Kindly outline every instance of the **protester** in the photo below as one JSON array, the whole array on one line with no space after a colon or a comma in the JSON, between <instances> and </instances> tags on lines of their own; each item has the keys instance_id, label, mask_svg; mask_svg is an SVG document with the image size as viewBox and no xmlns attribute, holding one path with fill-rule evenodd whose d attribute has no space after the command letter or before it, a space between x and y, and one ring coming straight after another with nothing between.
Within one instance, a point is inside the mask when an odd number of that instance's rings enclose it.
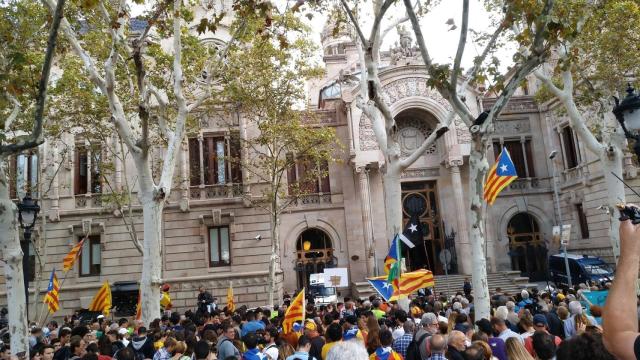
<instances>
[{"instance_id":1,"label":"protester","mask_svg":"<svg viewBox=\"0 0 640 360\"><path fill-rule=\"evenodd\" d=\"M507 355L509 360L534 360L532 356L527 352L519 338L515 337L509 337L506 341L506 345Z\"/></svg>"},{"instance_id":2,"label":"protester","mask_svg":"<svg viewBox=\"0 0 640 360\"><path fill-rule=\"evenodd\" d=\"M379 334L380 346L369 357L370 360L402 360L402 358L397 352L393 350L391 346L393 341L393 337L392 332L386 329L382 329Z\"/></svg>"},{"instance_id":3,"label":"protester","mask_svg":"<svg viewBox=\"0 0 640 360\"><path fill-rule=\"evenodd\" d=\"M430 355L427 360L446 360L445 353L447 346L446 340L441 334L435 334L429 338L429 345ZM424 356L422 359L426 359Z\"/></svg>"},{"instance_id":4,"label":"protester","mask_svg":"<svg viewBox=\"0 0 640 360\"><path fill-rule=\"evenodd\" d=\"M296 352L286 358L286 360L320 360L309 356L309 351L311 347L311 339L305 335L302 335L298 340Z\"/></svg>"},{"instance_id":5,"label":"protester","mask_svg":"<svg viewBox=\"0 0 640 360\"><path fill-rule=\"evenodd\" d=\"M230 324L228 324L223 327L223 331L222 336L219 337L217 343L218 359L226 359L229 357L240 357L240 352L234 344L236 333L236 329Z\"/></svg>"},{"instance_id":6,"label":"protester","mask_svg":"<svg viewBox=\"0 0 640 360\"><path fill-rule=\"evenodd\" d=\"M446 356L447 360L464 360L463 352L466 348L465 341L466 337L461 331L454 330L449 334L448 341L448 346Z\"/></svg>"},{"instance_id":7,"label":"protester","mask_svg":"<svg viewBox=\"0 0 640 360\"><path fill-rule=\"evenodd\" d=\"M367 352L363 345L359 342L349 341L344 341L337 344L328 352L326 360L367 360L368 356ZM388 356L387 360L392 360L392 358Z\"/></svg>"},{"instance_id":8,"label":"protester","mask_svg":"<svg viewBox=\"0 0 640 360\"><path fill-rule=\"evenodd\" d=\"M339 324L331 323L328 327L325 334L326 340L327 341L323 346L321 352L321 359L326 360L328 352L330 351L332 347L342 340L342 328Z\"/></svg>"},{"instance_id":9,"label":"protester","mask_svg":"<svg viewBox=\"0 0 640 360\"><path fill-rule=\"evenodd\" d=\"M403 325L403 329L404 331L403 335L394 340L392 348L404 358L406 357L407 353L407 349L410 343L414 337L415 323L412 321L405 321Z\"/></svg>"}]
</instances>

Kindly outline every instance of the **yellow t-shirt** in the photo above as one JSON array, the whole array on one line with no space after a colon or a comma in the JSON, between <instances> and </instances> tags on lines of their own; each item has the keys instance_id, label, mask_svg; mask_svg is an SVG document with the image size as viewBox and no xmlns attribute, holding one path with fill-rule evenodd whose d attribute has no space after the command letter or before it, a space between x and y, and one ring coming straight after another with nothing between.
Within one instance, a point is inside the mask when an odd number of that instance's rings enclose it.
<instances>
[{"instance_id":1,"label":"yellow t-shirt","mask_svg":"<svg viewBox=\"0 0 640 360\"><path fill-rule=\"evenodd\" d=\"M327 355L331 348L335 346L339 341L335 342L331 342L327 343L322 347L321 354L322 360L326 359L327 357Z\"/></svg>"}]
</instances>

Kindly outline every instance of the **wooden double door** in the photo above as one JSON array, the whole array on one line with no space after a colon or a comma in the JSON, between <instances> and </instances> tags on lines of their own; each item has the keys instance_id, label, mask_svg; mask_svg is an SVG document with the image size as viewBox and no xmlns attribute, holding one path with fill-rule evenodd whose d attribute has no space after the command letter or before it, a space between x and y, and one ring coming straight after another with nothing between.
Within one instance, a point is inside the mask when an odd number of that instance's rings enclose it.
<instances>
[{"instance_id":1,"label":"wooden double door","mask_svg":"<svg viewBox=\"0 0 640 360\"><path fill-rule=\"evenodd\" d=\"M402 182L403 227L406 227L407 223L413 219L418 221L421 228L423 241L417 244L415 248L411 249L403 249L403 255L406 260L408 269L412 270L423 269L423 268L431 270L435 274L444 274L444 269L438 259L440 253L444 247L442 223L439 207L438 193L436 181L422 181L418 182Z\"/></svg>"}]
</instances>

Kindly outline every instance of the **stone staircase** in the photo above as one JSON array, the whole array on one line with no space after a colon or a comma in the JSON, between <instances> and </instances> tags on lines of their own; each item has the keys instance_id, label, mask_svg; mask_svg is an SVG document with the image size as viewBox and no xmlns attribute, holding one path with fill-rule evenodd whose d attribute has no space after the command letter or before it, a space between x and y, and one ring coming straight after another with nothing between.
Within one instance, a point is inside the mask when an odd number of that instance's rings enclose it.
<instances>
[{"instance_id":1,"label":"stone staircase","mask_svg":"<svg viewBox=\"0 0 640 360\"><path fill-rule=\"evenodd\" d=\"M511 294L519 293L522 289L530 286L528 278L520 276L520 272L516 271L507 271L488 274L489 291L493 293L498 286L505 292ZM459 291L461 292L465 276L471 278L471 275L435 275L435 289L436 293L444 292L454 294ZM362 282L352 282L351 291L353 298L367 298L371 295L377 295L377 293L370 285L367 281ZM449 290L447 292L447 284Z\"/></svg>"}]
</instances>

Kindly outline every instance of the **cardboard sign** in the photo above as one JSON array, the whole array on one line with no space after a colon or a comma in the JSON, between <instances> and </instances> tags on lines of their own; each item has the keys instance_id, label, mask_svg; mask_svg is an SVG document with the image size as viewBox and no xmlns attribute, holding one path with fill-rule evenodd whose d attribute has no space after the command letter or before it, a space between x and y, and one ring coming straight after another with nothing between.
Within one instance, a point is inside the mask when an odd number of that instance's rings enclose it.
<instances>
[{"instance_id":1,"label":"cardboard sign","mask_svg":"<svg viewBox=\"0 0 640 360\"><path fill-rule=\"evenodd\" d=\"M324 286L327 287L341 287L339 288L349 287L348 272L348 268L324 268Z\"/></svg>"}]
</instances>

